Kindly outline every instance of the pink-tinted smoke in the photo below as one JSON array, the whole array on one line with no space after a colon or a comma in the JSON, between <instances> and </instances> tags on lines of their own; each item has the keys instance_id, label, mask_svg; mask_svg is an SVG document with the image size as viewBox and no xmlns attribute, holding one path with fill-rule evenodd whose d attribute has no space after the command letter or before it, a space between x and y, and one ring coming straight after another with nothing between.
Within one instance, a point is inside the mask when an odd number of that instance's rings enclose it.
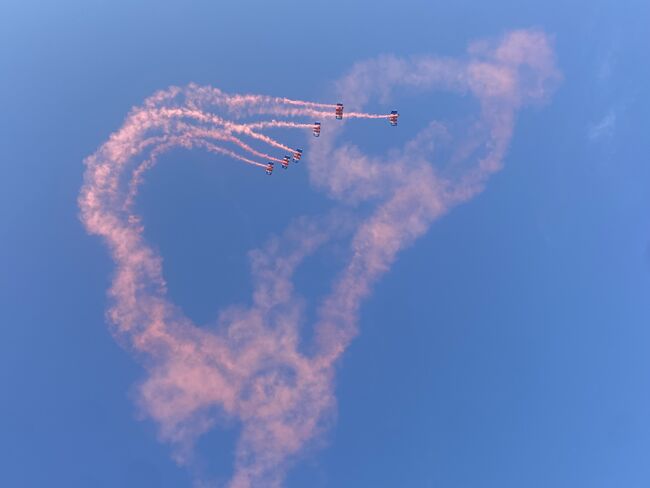
<instances>
[{"instance_id":1,"label":"pink-tinted smoke","mask_svg":"<svg viewBox=\"0 0 650 488\"><path fill-rule=\"evenodd\" d=\"M196 327L167 298L161 259L144 240L142 224L133 207L134 195L142 176L161 153L175 146L222 151L212 140L227 142L234 132L227 124L193 128L191 122L178 123L160 111L172 109L207 112L218 107L234 118L267 113L275 116L311 116L314 109L330 107L254 95L230 96L212 88L192 86L159 92L131 112L121 129L86 160L86 173L79 200L82 219L88 231L104 237L116 265L108 316L117 336L132 348L147 369L147 377L138 388L140 408L159 425L161 438L173 445L177 462L191 464L194 442L224 416L238 421L241 428L230 488L281 486L288 465L325 430L335 406L333 384L335 363L357 333L360 306L379 277L389 269L398 252L423 235L436 218L482 191L489 176L500 169L513 131L515 114L522 105L545 99L559 79L551 44L542 32L523 30L509 33L496 41L474 43L465 59L458 60L423 56L406 60L389 56L357 64L337 85L342 99L356 110L375 97L389 100L395 90L450 90L477 98L481 111L462 134L434 121L390 158L372 158L353 145L335 143L340 128L311 143L309 171L312 184L343 205L365 201L374 202L375 210L363 221L337 213L318 219L298 219L279 237L273 238L260 250L251 252L254 287L251 307L225 309L215 330ZM349 258L320 307L315 339L308 355L301 346L302 309L293 289L292 274L304 259L333 237L340 237L342 227L351 233ZM450 147L445 167L440 165L440 149Z\"/></svg>"}]
</instances>

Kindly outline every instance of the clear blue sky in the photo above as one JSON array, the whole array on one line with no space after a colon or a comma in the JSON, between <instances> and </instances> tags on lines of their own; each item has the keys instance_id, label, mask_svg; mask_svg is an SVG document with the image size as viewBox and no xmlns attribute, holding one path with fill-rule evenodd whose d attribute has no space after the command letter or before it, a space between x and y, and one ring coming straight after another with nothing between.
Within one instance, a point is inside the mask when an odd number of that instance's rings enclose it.
<instances>
[{"instance_id":1,"label":"clear blue sky","mask_svg":"<svg viewBox=\"0 0 650 488\"><path fill-rule=\"evenodd\" d=\"M2 487L190 487L192 475L171 462L169 447L157 441L155 424L137 418L132 391L144 372L109 333L104 314L113 265L100 239L87 236L77 216L76 201L83 173L82 160L119 127L128 110L156 90L172 84L207 83L225 90L328 101L335 81L357 61L385 53L460 55L469 41L532 25L553 36L564 81L546 107L521 110L504 171L493 178L485 192L434 224L427 235L402 254L362 309L361 333L340 363L337 380L338 420L326 437L327 447L310 454L289 473L287 487L639 487L650 486L650 167L648 155L650 4L642 1L613 2L346 1L270 2L84 1L41 2L6 0L0 7L0 481ZM309 186L303 169L278 182L204 153L177 152L150 174L138 204L147 225L147 237L163 255L171 299L199 324L214 320L218 308L247 299L250 289L246 252L285 227L293 216L323 212L331 203ZM227 477L232 464L235 429L215 430L199 443L202 472ZM420 103L407 102L412 123L402 116L399 129L407 140L436 108L436 95ZM322 261L298 277L307 294L321 292ZM374 147L373 131L357 131L364 147Z\"/></svg>"}]
</instances>

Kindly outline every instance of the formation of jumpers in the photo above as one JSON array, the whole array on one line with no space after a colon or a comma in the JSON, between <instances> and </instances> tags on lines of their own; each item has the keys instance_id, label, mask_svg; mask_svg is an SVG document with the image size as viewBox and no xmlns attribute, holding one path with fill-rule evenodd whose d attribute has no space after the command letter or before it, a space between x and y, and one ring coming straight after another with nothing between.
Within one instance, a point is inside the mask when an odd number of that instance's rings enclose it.
<instances>
[{"instance_id":1,"label":"formation of jumpers","mask_svg":"<svg viewBox=\"0 0 650 488\"><path fill-rule=\"evenodd\" d=\"M272 175L276 163L280 164L283 169L287 170L291 162L297 163L302 158L303 149L294 149L256 131L258 129L278 127L293 128L310 128L314 137L319 137L321 133L321 122L315 122L311 124L297 123L286 121L271 120L265 121L239 124L223 121L224 128L231 134L226 140L234 143L244 150L256 156L267 157L268 161L265 165L232 153L228 154L241 160L264 168L267 175ZM331 117L333 113L321 109L334 109L334 118L342 121L344 113L344 106L341 102L334 105L285 99L282 99L282 104L297 107L274 114L291 116L298 115L317 115L321 117ZM274 147L283 149L292 155L285 155L281 160L255 150L239 139L231 136L234 131L262 141ZM391 126L396 126L399 115L397 111L393 110L388 114L372 114L357 112L352 112L346 115L350 118L381 119L387 119ZM248 101L243 96L241 101L230 99L228 105L237 104L245 105ZM256 113L265 112L261 110ZM273 113L273 109L268 112Z\"/></svg>"}]
</instances>

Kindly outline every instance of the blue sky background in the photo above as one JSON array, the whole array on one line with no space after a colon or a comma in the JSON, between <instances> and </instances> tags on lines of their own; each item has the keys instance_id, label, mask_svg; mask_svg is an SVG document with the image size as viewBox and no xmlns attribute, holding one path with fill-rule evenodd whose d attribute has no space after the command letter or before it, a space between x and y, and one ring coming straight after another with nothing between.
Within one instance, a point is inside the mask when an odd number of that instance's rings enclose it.
<instances>
[{"instance_id":1,"label":"blue sky background","mask_svg":"<svg viewBox=\"0 0 650 488\"><path fill-rule=\"evenodd\" d=\"M137 419L131 391L144 372L111 337L103 316L113 266L100 240L86 235L77 217L76 200L82 177L82 160L119 127L128 110L157 89L193 81L227 90L330 101L331 86L354 62L383 53L461 55L469 41L532 25L553 34L564 81L547 107L521 111L505 170L492 179L485 192L436 223L427 235L403 253L362 310L361 334L345 355L338 372L338 421L327 437L328 447L308 455L288 476L288 487L647 487L650 483L650 170L648 155L650 8L648 2L381 1L237 2L123 1L43 2L4 0L0 10L0 485L20 487L190 487L192 477L170 460L168 447L157 442L154 424ZM270 181L261 172L205 153L176 151L149 175L139 200L149 239L163 254L171 299L199 324L213 321L220 307L248 300L250 289L246 251L261 244L296 215L321 213L332 204L308 186L304 167ZM401 144L432 118L455 118L448 94L395 100L403 118L389 141L383 126L362 122L352 130L361 147L378 150ZM232 428L212 432L199 443L201 473L228 477L236 431ZM297 277L308 299L324 289L321 271L333 256L321 252Z\"/></svg>"}]
</instances>

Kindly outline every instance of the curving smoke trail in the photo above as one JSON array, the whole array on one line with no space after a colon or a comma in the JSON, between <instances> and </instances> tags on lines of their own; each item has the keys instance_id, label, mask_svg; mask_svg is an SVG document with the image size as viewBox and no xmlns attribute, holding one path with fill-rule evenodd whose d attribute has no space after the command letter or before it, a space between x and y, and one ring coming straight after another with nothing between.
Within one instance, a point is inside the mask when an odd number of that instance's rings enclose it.
<instances>
[{"instance_id":1,"label":"curving smoke trail","mask_svg":"<svg viewBox=\"0 0 650 488\"><path fill-rule=\"evenodd\" d=\"M312 116L330 105L251 95L231 96L212 88L193 85L158 92L129 114L123 126L86 161L86 173L79 199L82 220L89 232L104 237L116 265L108 316L115 332L141 359L149 375L139 387L139 402L144 412L158 423L162 440L173 444L177 462L191 464L193 444L224 415L238 420L241 427L231 488L280 486L290 463L326 429L336 402L333 393L334 365L356 334L360 305L378 279L390 268L398 252L423 235L436 218L480 192L491 174L500 169L513 131L515 114L523 105L545 99L559 79L550 42L542 32L523 30L509 33L497 41L472 44L465 59L418 57L407 60L389 56L357 64L338 84L339 94L357 110L372 98L389 99L394 90L450 90L477 98L480 109L472 123L458 133L434 121L390 158L372 158L352 144L335 142L340 128L311 143L309 171L311 183L345 206L364 201L375 202L375 210L364 220L336 212L319 219L299 219L260 250L251 252L254 287L251 307L224 310L215 331L197 327L167 300L161 259L144 240L142 224L132 205L143 175L162 153L174 147L197 148L226 154L252 164L260 164L217 144L229 143L255 156L264 154L241 141L234 133L273 145L250 134L266 127L311 128L310 124L279 121L236 123L212 115L211 110L220 110L233 119L268 114L278 117ZM300 346L301 307L293 299L292 274L304 259L332 238L340 238L343 228L351 234L349 258L321 304L314 342L307 355ZM447 147L444 166L439 165L440 149ZM346 117L374 115L354 112Z\"/></svg>"}]
</instances>

